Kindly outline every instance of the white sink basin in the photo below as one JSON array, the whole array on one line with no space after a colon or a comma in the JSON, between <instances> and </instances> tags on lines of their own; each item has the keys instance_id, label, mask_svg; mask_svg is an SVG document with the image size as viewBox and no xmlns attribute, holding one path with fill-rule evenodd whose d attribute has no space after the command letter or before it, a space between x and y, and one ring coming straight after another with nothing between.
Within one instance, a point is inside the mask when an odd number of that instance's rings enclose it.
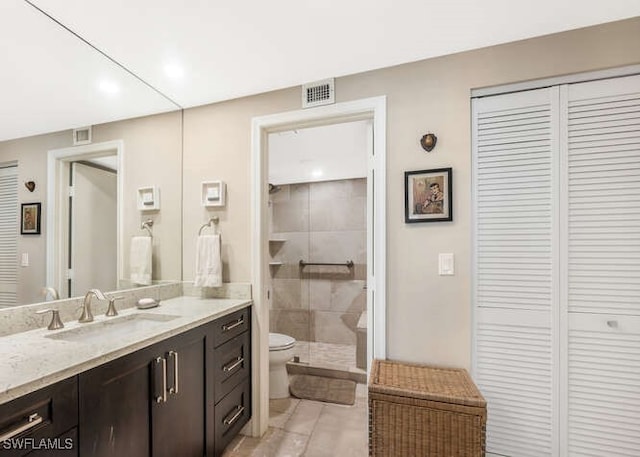
<instances>
[{"instance_id":1,"label":"white sink basin","mask_svg":"<svg viewBox=\"0 0 640 457\"><path fill-rule=\"evenodd\" d=\"M107 320L85 324L79 327L44 336L45 337L58 340L93 343L111 341L115 338L120 338L132 335L138 332L153 328L161 324L179 317L179 316L160 314L149 314L137 313L111 318Z\"/></svg>"}]
</instances>

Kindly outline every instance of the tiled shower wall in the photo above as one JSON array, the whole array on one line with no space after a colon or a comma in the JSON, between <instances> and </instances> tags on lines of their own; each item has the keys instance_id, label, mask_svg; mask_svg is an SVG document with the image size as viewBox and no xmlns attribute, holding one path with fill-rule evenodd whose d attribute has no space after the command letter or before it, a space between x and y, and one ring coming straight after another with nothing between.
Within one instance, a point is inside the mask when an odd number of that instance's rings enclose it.
<instances>
[{"instance_id":1,"label":"tiled shower wall","mask_svg":"<svg viewBox=\"0 0 640 457\"><path fill-rule=\"evenodd\" d=\"M269 267L273 280L270 320L271 331L290 335L298 340L348 344L356 344L356 326L361 313L366 310L366 200L366 179L350 179L337 181L285 185L281 186L279 191L270 195L271 225L271 240L269 244L272 261L283 263ZM354 268L327 266L308 266L301 269L298 264L301 259L307 262L337 263L353 260Z\"/></svg>"}]
</instances>

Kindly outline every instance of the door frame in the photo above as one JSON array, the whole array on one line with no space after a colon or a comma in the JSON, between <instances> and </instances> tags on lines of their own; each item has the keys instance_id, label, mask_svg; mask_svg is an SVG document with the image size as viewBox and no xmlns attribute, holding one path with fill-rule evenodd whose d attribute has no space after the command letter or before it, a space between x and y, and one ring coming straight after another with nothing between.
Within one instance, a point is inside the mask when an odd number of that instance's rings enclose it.
<instances>
[{"instance_id":1,"label":"door frame","mask_svg":"<svg viewBox=\"0 0 640 457\"><path fill-rule=\"evenodd\" d=\"M55 287L58 291L62 290L63 283L66 279L67 264L65 262L67 255L68 241L64 235L67 231L68 217L68 176L70 162L90 159L105 156L116 155L118 167L117 180L117 240L116 244L117 256L117 280L122 279L123 265L122 247L123 235L123 215L124 179L122 166L124 159L124 142L119 140L51 150L48 151L47 162L46 259L46 286Z\"/></svg>"},{"instance_id":2,"label":"door frame","mask_svg":"<svg viewBox=\"0 0 640 457\"><path fill-rule=\"evenodd\" d=\"M269 369L269 342L268 257L268 194L266 190L268 183L268 162L267 139L268 133L368 119L372 121L373 135L373 147L367 163L367 196L368 211L367 222L368 276L374 276L373 283L367 283L367 328L374 331L367 331L367 372L373 358L386 358L386 95L308 109L273 114L253 118L251 129L251 194L252 198L251 221L251 273L253 289L252 378L252 408L251 435L260 436L267 431L269 412L268 377Z\"/></svg>"}]
</instances>

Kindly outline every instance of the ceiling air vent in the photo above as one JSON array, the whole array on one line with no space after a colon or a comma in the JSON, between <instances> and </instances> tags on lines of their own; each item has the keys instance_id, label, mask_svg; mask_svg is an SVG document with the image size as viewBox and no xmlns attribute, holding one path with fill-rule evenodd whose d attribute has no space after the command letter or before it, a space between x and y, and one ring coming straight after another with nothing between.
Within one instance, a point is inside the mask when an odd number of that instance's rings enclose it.
<instances>
[{"instance_id":1,"label":"ceiling air vent","mask_svg":"<svg viewBox=\"0 0 640 457\"><path fill-rule=\"evenodd\" d=\"M335 102L334 83L334 78L323 80L303 85L302 89L302 107L305 108L313 107L323 105L331 104Z\"/></svg>"},{"instance_id":2,"label":"ceiling air vent","mask_svg":"<svg viewBox=\"0 0 640 457\"><path fill-rule=\"evenodd\" d=\"M92 130L91 125L87 127L79 128L73 130L73 146L77 145L90 144L92 141Z\"/></svg>"}]
</instances>

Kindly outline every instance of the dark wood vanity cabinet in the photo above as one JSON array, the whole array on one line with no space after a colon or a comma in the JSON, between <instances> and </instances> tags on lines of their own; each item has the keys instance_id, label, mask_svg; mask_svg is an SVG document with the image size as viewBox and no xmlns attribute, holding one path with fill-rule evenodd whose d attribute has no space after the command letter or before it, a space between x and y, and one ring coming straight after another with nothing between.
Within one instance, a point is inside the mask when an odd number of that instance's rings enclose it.
<instances>
[{"instance_id":1,"label":"dark wood vanity cabinet","mask_svg":"<svg viewBox=\"0 0 640 457\"><path fill-rule=\"evenodd\" d=\"M78 403L77 377L74 376L4 404L0 406L0 457L37 456L73 457L78 456L78 441L76 436L78 421L77 411Z\"/></svg>"},{"instance_id":2,"label":"dark wood vanity cabinet","mask_svg":"<svg viewBox=\"0 0 640 457\"><path fill-rule=\"evenodd\" d=\"M213 380L209 386L213 392L208 395L210 406L208 410L209 417L207 423L213 424L212 430L208 429L209 434L213 431L213 455L217 457L221 456L225 448L238 433L251 417L251 343L250 322L251 312L250 308L245 308L216 321L212 346L208 350L207 367L210 373L208 379Z\"/></svg>"},{"instance_id":3,"label":"dark wood vanity cabinet","mask_svg":"<svg viewBox=\"0 0 640 457\"><path fill-rule=\"evenodd\" d=\"M80 456L111 457L136 456L169 457L187 457L218 456L251 416L250 393L250 307L229 315L118 359L79 375L79 430ZM231 393L239 388L242 393Z\"/></svg>"},{"instance_id":4,"label":"dark wood vanity cabinet","mask_svg":"<svg viewBox=\"0 0 640 457\"><path fill-rule=\"evenodd\" d=\"M80 455L101 457L144 456L164 457L185 456L202 457L205 444L204 428L205 408L205 358L207 327L205 326L187 332L108 363L79 375Z\"/></svg>"},{"instance_id":5,"label":"dark wood vanity cabinet","mask_svg":"<svg viewBox=\"0 0 640 457\"><path fill-rule=\"evenodd\" d=\"M217 457L251 417L251 383L250 378L251 356L250 308L244 308L203 325L104 364L0 406L0 437L15 437L14 444L27 443L20 449L7 449L8 445L0 441L0 456L63 457ZM55 449L37 448L43 438L54 444Z\"/></svg>"},{"instance_id":6,"label":"dark wood vanity cabinet","mask_svg":"<svg viewBox=\"0 0 640 457\"><path fill-rule=\"evenodd\" d=\"M157 401L152 404L152 456L157 457L172 457L176 456L199 457L204 455L203 450L206 449L205 424L206 411L205 388L206 379L205 375L206 327L189 332L183 337L177 337L165 349L167 368L166 401L159 401L158 392L162 392L162 387L153 391ZM154 386L162 386L165 382L157 377L162 375L162 370L154 369L155 377ZM156 361L155 367L159 368Z\"/></svg>"}]
</instances>

